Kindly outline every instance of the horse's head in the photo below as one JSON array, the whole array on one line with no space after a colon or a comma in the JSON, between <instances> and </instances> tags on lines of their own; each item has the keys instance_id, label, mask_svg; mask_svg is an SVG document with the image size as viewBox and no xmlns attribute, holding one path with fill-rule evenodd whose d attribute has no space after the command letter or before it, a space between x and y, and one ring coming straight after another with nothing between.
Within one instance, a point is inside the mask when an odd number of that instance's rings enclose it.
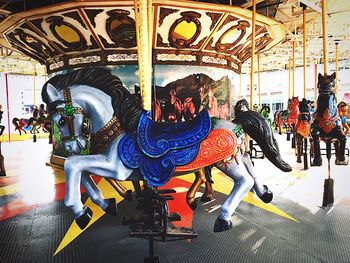
<instances>
[{"instance_id":1,"label":"horse's head","mask_svg":"<svg viewBox=\"0 0 350 263\"><path fill-rule=\"evenodd\" d=\"M61 135L61 139L64 144L65 149L70 153L74 154L78 154L81 150L86 148L87 144L87 140L82 133L84 125L84 112L82 107L73 102L71 96L69 88L59 91L51 84L49 83L44 86L43 91L47 94L45 103L47 103L53 121L57 126Z\"/></svg>"},{"instance_id":2,"label":"horse's head","mask_svg":"<svg viewBox=\"0 0 350 263\"><path fill-rule=\"evenodd\" d=\"M336 74L334 73L331 75L327 75L323 76L323 75L319 73L318 76L318 85L317 83L319 94L327 94L334 93L335 89L335 84Z\"/></svg>"},{"instance_id":3,"label":"horse's head","mask_svg":"<svg viewBox=\"0 0 350 263\"><path fill-rule=\"evenodd\" d=\"M299 106L299 111L302 113L309 113L311 109L312 101L308 100L304 98L303 98L301 102L300 101L298 108Z\"/></svg>"},{"instance_id":4,"label":"horse's head","mask_svg":"<svg viewBox=\"0 0 350 263\"><path fill-rule=\"evenodd\" d=\"M246 101L248 100L242 99L240 100L239 100L236 104L234 108L235 110L236 115L238 112L249 111L249 103Z\"/></svg>"}]
</instances>

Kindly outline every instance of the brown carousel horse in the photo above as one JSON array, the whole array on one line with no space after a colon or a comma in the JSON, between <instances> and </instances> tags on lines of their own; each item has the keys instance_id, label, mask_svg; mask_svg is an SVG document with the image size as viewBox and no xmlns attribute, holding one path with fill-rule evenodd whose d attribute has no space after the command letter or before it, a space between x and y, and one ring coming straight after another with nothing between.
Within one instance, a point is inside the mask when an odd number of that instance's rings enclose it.
<instances>
[{"instance_id":1,"label":"brown carousel horse","mask_svg":"<svg viewBox=\"0 0 350 263\"><path fill-rule=\"evenodd\" d=\"M27 119L21 118L20 119L15 117L15 118L12 119L12 123L15 127L15 131L18 130L20 136L21 134L22 136L22 130L25 134L27 133L25 129L24 128L26 125L27 127Z\"/></svg>"},{"instance_id":2,"label":"brown carousel horse","mask_svg":"<svg viewBox=\"0 0 350 263\"><path fill-rule=\"evenodd\" d=\"M166 100L163 112L165 122L169 122L171 123L176 122L180 122L182 118L182 104L180 99L176 97L177 94L175 89L171 89L169 93L169 98Z\"/></svg>"},{"instance_id":3,"label":"brown carousel horse","mask_svg":"<svg viewBox=\"0 0 350 263\"><path fill-rule=\"evenodd\" d=\"M308 160L307 156L308 140L310 138L311 130L312 117L310 112L311 106L313 102L304 98L303 99L299 105L299 111L300 111L295 129L296 142L296 146L297 162L300 163L302 162L301 156L303 155L304 163L304 169L308 169ZM312 157L313 153L313 144L311 144L310 154Z\"/></svg>"},{"instance_id":4,"label":"brown carousel horse","mask_svg":"<svg viewBox=\"0 0 350 263\"><path fill-rule=\"evenodd\" d=\"M299 103L298 97L293 97L290 99L288 99L288 105L287 110L284 110L275 112L274 116L274 120L275 128L279 132L277 133L282 134L282 125L284 125L292 131L294 131L295 126L298 118L299 111L298 107Z\"/></svg>"}]
</instances>

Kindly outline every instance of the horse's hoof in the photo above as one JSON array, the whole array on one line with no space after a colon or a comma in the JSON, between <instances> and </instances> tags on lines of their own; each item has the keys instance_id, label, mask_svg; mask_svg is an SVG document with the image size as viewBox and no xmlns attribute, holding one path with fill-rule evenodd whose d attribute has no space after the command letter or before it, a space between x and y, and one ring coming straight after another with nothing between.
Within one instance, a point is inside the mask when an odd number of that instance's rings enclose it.
<instances>
[{"instance_id":1,"label":"horse's hoof","mask_svg":"<svg viewBox=\"0 0 350 263\"><path fill-rule=\"evenodd\" d=\"M107 207L104 210L107 214L115 216L117 215L117 205L115 199L116 198L111 198L106 200L108 203Z\"/></svg>"},{"instance_id":2,"label":"horse's hoof","mask_svg":"<svg viewBox=\"0 0 350 263\"><path fill-rule=\"evenodd\" d=\"M301 160L297 160L297 163L302 163L302 161Z\"/></svg>"},{"instance_id":3,"label":"horse's hoof","mask_svg":"<svg viewBox=\"0 0 350 263\"><path fill-rule=\"evenodd\" d=\"M208 196L202 195L201 200L200 198L201 202L208 202L212 200L212 196Z\"/></svg>"},{"instance_id":4,"label":"horse's hoof","mask_svg":"<svg viewBox=\"0 0 350 263\"><path fill-rule=\"evenodd\" d=\"M194 210L192 211L196 210L198 203L198 199L194 199L193 202L192 202L188 204L191 209L192 210Z\"/></svg>"},{"instance_id":5,"label":"horse's hoof","mask_svg":"<svg viewBox=\"0 0 350 263\"><path fill-rule=\"evenodd\" d=\"M86 207L85 207L82 215L75 219L76 223L82 231L87 225L88 225L92 217L93 212L92 211L90 208Z\"/></svg>"},{"instance_id":6,"label":"horse's hoof","mask_svg":"<svg viewBox=\"0 0 350 263\"><path fill-rule=\"evenodd\" d=\"M338 159L335 160L335 164L338 165L348 165L349 159L347 158L346 157L343 161L339 161Z\"/></svg>"},{"instance_id":7,"label":"horse's hoof","mask_svg":"<svg viewBox=\"0 0 350 263\"><path fill-rule=\"evenodd\" d=\"M133 190L127 190L124 197L127 201L132 201L133 200L132 191Z\"/></svg>"},{"instance_id":8,"label":"horse's hoof","mask_svg":"<svg viewBox=\"0 0 350 263\"><path fill-rule=\"evenodd\" d=\"M312 161L311 166L322 166L322 159L321 158L317 159L314 158L313 163Z\"/></svg>"},{"instance_id":9,"label":"horse's hoof","mask_svg":"<svg viewBox=\"0 0 350 263\"><path fill-rule=\"evenodd\" d=\"M273 198L273 194L268 188L265 184L264 186L264 190L265 190L264 194L259 197L264 203L269 203L271 202Z\"/></svg>"},{"instance_id":10,"label":"horse's hoof","mask_svg":"<svg viewBox=\"0 0 350 263\"><path fill-rule=\"evenodd\" d=\"M218 218L215 223L213 232L222 232L228 230L232 228L232 222L230 219L229 221Z\"/></svg>"}]
</instances>

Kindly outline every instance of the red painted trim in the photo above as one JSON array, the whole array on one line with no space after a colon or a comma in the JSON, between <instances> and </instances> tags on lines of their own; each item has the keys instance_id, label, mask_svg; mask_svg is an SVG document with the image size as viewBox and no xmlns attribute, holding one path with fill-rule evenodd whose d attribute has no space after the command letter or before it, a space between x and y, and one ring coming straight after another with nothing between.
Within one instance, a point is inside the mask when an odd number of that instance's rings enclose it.
<instances>
[{"instance_id":1,"label":"red painted trim","mask_svg":"<svg viewBox=\"0 0 350 263\"><path fill-rule=\"evenodd\" d=\"M7 130L8 128L8 142L11 142L10 129L10 116L9 105L9 101L8 84L8 75L9 74L5 73L5 81L6 93L7 113L8 125Z\"/></svg>"}]
</instances>

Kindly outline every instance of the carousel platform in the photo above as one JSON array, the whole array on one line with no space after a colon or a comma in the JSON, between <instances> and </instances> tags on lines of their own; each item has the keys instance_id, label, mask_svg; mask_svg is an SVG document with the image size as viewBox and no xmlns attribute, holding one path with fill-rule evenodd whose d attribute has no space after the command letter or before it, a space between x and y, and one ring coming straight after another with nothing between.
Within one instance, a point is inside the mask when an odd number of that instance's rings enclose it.
<instances>
[{"instance_id":1,"label":"carousel platform","mask_svg":"<svg viewBox=\"0 0 350 263\"><path fill-rule=\"evenodd\" d=\"M171 242L155 242L155 254L159 257L161 262L202 262L270 262L337 262L350 262L350 244L348 240L350 233L350 166L334 166L334 155L331 160L331 174L334 181L334 206L322 207L323 184L327 174L327 163L325 157L323 167L313 167L303 171L303 164L297 164L294 151L284 135L276 135L280 145L282 156L295 168L289 173L282 173L265 159L254 159L256 170L260 177L274 192L274 200L269 204L264 204L257 199L253 193L248 194L238 208L232 219L234 228L226 232L214 233L213 227L221 205L229 192L232 182L215 169L214 174L214 199L206 203L199 203L197 210L193 212L185 205L185 194L194 176L190 174L172 179L165 187L175 189L174 200L169 202L169 210L181 214L182 221L172 223L179 227L192 227L198 232L198 238ZM0 262L37 263L55 262L59 263L78 262L90 263L101 262L142 262L148 255L148 240L129 237L129 227L122 224L121 216L130 216L138 213L136 201L122 200L112 188L103 180L96 179L106 198L116 197L119 204L118 211L119 215L115 217L106 215L83 194L83 198L94 212L93 222L82 232L73 221L73 216L63 203L65 192L65 179L63 171L59 168L46 165L51 148L46 139L40 139L36 143L25 141L2 144L2 153L5 157L6 177L0 177ZM131 190L131 183L125 185Z\"/></svg>"}]
</instances>

